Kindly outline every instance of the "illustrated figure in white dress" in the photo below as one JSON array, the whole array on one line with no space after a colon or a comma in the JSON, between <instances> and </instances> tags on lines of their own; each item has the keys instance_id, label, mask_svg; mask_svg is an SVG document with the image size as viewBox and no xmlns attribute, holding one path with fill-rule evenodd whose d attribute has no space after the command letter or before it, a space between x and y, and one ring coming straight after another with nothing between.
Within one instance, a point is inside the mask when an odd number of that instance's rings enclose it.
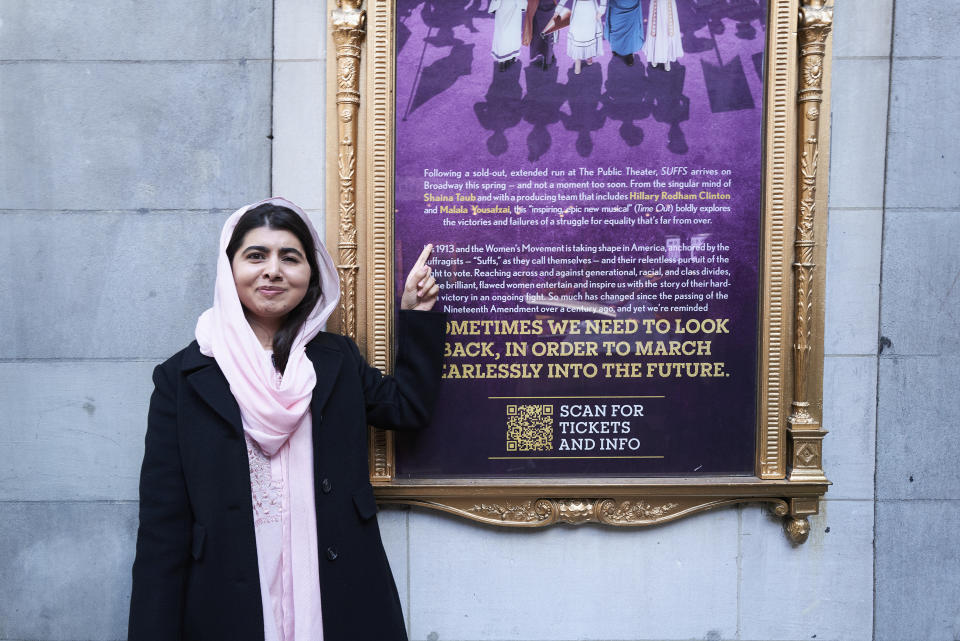
<instances>
[{"instance_id":1,"label":"illustrated figure in white dress","mask_svg":"<svg viewBox=\"0 0 960 641\"><path fill-rule=\"evenodd\" d=\"M660 64L664 65L665 70L669 71L671 63L683 56L683 52L676 0L651 0L649 8L647 34L642 50L648 62L653 66Z\"/></svg>"},{"instance_id":2,"label":"illustrated figure in white dress","mask_svg":"<svg viewBox=\"0 0 960 641\"><path fill-rule=\"evenodd\" d=\"M603 23L602 18L606 8L606 0L569 0L570 4L569 29L567 35L567 55L575 61L575 73L580 74L581 64L584 60L589 64L593 63L593 58L603 54ZM567 9L568 0L559 0L555 12L556 16L561 16Z\"/></svg>"},{"instance_id":3,"label":"illustrated figure in white dress","mask_svg":"<svg viewBox=\"0 0 960 641\"><path fill-rule=\"evenodd\" d=\"M522 33L522 18L523 8L521 3L525 4L525 0L491 0L488 11L494 14L494 30L492 46L492 56L497 63L500 71L504 71L515 62L520 52Z\"/></svg>"}]
</instances>

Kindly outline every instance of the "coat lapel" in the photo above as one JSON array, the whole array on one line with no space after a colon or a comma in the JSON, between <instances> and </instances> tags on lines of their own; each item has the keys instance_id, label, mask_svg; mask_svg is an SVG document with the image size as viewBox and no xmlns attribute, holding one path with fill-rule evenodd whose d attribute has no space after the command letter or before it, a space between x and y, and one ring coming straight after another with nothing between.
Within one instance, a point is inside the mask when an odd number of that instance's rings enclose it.
<instances>
[{"instance_id":1,"label":"coat lapel","mask_svg":"<svg viewBox=\"0 0 960 641\"><path fill-rule=\"evenodd\" d=\"M194 348L185 354L182 367L184 371L194 370L186 376L188 381L200 397L238 432L242 432L242 424L239 406L230 390L228 382L212 357L207 357L200 353L199 348Z\"/></svg>"},{"instance_id":2,"label":"coat lapel","mask_svg":"<svg viewBox=\"0 0 960 641\"><path fill-rule=\"evenodd\" d=\"M306 354L313 364L317 378L313 393L311 408L315 423L318 419L328 399L339 374L343 356L339 350L320 344L320 341L314 341L307 345Z\"/></svg>"}]
</instances>

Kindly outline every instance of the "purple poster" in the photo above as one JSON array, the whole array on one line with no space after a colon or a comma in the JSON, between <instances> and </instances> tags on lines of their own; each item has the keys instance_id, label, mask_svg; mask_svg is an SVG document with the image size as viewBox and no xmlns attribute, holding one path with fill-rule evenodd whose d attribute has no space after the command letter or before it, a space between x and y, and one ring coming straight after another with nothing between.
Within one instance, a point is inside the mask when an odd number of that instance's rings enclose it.
<instances>
[{"instance_id":1,"label":"purple poster","mask_svg":"<svg viewBox=\"0 0 960 641\"><path fill-rule=\"evenodd\" d=\"M565 476L618 477L754 474L762 172L761 159L765 6L754 0L442 0L399 2L397 8L395 240L396 272L399 276L428 241L437 245L431 261L449 319L441 396L431 430L397 439L396 478Z\"/></svg>"}]
</instances>

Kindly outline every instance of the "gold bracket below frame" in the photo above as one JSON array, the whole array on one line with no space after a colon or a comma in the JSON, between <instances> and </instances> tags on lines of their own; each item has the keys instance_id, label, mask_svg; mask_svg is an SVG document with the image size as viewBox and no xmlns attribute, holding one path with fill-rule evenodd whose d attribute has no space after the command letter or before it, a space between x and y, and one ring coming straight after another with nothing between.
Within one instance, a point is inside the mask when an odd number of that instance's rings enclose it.
<instances>
[{"instance_id":1,"label":"gold bracket below frame","mask_svg":"<svg viewBox=\"0 0 960 641\"><path fill-rule=\"evenodd\" d=\"M614 526L647 526L663 524L686 516L720 507L749 502L769 502L772 513L783 517L790 511L785 500L772 498L699 500L680 497L619 497L594 499L574 498L541 498L512 502L480 501L468 499L446 500L442 503L423 500L395 500L390 502L436 509L483 523L516 527L539 527L560 523L578 525L586 523L596 523Z\"/></svg>"},{"instance_id":2,"label":"gold bracket below frame","mask_svg":"<svg viewBox=\"0 0 960 641\"><path fill-rule=\"evenodd\" d=\"M819 513L819 499L826 491L829 481L794 482L784 481L757 481L748 477L721 477L704 483L689 478L672 485L667 480L657 479L647 483L623 484L602 488L568 482L566 487L532 487L520 488L505 481L489 486L450 482L426 485L421 482L377 486L378 501L382 504L396 504L436 510L489 525L523 528L537 528L561 523L576 525L591 523L617 527L640 527L662 525L694 514L737 504L766 503L773 516L784 518L784 529L792 544L799 545L806 540L810 530L808 517Z\"/></svg>"},{"instance_id":3,"label":"gold bracket below frame","mask_svg":"<svg viewBox=\"0 0 960 641\"><path fill-rule=\"evenodd\" d=\"M559 499L541 498L515 502L504 502L493 499L488 502L464 499L447 499L442 502L435 502L423 499L390 499L386 503L433 509L490 525L528 528L541 527L561 523L576 525L591 523L620 527L656 526L698 513L732 505L767 502L770 512L777 517L788 517L784 523L785 534L795 546L807 541L810 529L807 513L792 513L788 501L780 498L746 498L699 500L677 497L662 497L655 499L640 497L621 497L592 499L574 498Z\"/></svg>"}]
</instances>

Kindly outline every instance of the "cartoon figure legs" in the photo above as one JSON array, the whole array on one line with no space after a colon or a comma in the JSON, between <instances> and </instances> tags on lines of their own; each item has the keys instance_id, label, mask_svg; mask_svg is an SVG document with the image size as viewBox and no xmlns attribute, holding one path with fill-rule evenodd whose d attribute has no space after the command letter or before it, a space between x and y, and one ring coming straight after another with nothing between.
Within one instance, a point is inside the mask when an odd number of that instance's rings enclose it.
<instances>
[{"instance_id":1,"label":"cartoon figure legs","mask_svg":"<svg viewBox=\"0 0 960 641\"><path fill-rule=\"evenodd\" d=\"M604 37L609 43L614 56L619 57L629 66L634 64L634 53L640 51L644 43L642 7L639 0L609 0L608 7L603 24L604 30Z\"/></svg>"},{"instance_id":2,"label":"cartoon figure legs","mask_svg":"<svg viewBox=\"0 0 960 641\"><path fill-rule=\"evenodd\" d=\"M527 8L524 20L523 45L529 46L529 54L531 63L541 56L541 67L546 70L555 59L553 50L559 34L555 32L545 35L541 33L547 28L555 14L556 0L527 0Z\"/></svg>"},{"instance_id":3,"label":"cartoon figure legs","mask_svg":"<svg viewBox=\"0 0 960 641\"><path fill-rule=\"evenodd\" d=\"M575 61L575 73L579 74L582 61L586 60L588 65L592 63L593 58L603 53L602 32L602 18L606 8L606 0L570 0L570 24L567 36L567 55ZM559 0L555 13L559 16L568 4L568 0Z\"/></svg>"},{"instance_id":4,"label":"cartoon figure legs","mask_svg":"<svg viewBox=\"0 0 960 641\"><path fill-rule=\"evenodd\" d=\"M498 63L500 72L506 70L518 57L521 45L522 19L523 10L521 4L522 0L491 0L488 11L494 14L494 32L491 52L494 59Z\"/></svg>"}]
</instances>

